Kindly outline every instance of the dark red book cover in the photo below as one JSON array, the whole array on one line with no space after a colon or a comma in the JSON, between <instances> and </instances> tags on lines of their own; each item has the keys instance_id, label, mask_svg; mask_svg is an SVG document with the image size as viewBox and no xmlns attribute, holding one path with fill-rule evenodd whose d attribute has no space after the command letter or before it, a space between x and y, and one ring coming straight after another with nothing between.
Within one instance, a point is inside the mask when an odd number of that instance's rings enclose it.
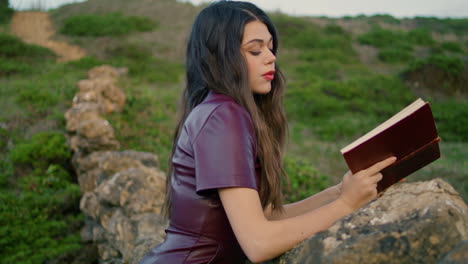
<instances>
[{"instance_id":1,"label":"dark red book cover","mask_svg":"<svg viewBox=\"0 0 468 264\"><path fill-rule=\"evenodd\" d=\"M379 192L412 173L427 165L440 157L440 152L438 143L440 139L437 132L434 120L429 103L423 101L419 99L414 103L420 103L420 107L416 106L409 110L401 110L406 112L398 117L392 117L394 122L393 124L362 142L358 144L352 143L353 147L348 146L342 149L342 153L347 164L351 172L355 173L391 156L396 156L398 161L381 171L383 178L378 184L377 188Z\"/></svg>"}]
</instances>

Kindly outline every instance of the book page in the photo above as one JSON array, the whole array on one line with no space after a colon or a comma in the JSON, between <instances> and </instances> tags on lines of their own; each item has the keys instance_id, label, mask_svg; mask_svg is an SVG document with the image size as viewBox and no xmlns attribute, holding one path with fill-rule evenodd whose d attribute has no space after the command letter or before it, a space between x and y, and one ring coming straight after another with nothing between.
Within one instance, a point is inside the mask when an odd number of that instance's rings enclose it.
<instances>
[{"instance_id":1,"label":"book page","mask_svg":"<svg viewBox=\"0 0 468 264\"><path fill-rule=\"evenodd\" d=\"M375 128L363 136L359 138L347 146L340 150L342 154L350 150L364 142L369 139L380 133L411 114L426 104L421 98L420 98L415 101L393 116L386 121Z\"/></svg>"}]
</instances>

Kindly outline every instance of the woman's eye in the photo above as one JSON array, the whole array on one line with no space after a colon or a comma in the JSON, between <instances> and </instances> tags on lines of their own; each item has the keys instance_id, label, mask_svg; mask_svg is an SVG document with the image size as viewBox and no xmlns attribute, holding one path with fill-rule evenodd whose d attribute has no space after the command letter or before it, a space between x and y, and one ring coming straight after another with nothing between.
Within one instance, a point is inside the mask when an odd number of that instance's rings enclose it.
<instances>
[{"instance_id":1,"label":"woman's eye","mask_svg":"<svg viewBox=\"0 0 468 264\"><path fill-rule=\"evenodd\" d=\"M255 56L261 55L259 54L262 52L258 52L250 51L251 54Z\"/></svg>"}]
</instances>

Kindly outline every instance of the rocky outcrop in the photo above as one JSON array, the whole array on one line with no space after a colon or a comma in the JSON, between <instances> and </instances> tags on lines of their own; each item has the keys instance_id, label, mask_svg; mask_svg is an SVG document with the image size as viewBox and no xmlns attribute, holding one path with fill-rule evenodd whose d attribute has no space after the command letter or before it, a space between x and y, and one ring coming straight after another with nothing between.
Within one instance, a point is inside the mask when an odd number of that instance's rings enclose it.
<instances>
[{"instance_id":1,"label":"rocky outcrop","mask_svg":"<svg viewBox=\"0 0 468 264\"><path fill-rule=\"evenodd\" d=\"M280 257L267 263L276 264L335 263L339 264L354 263L368 264L387 263L440 263L467 263L468 259L466 253L468 234L468 210L467 206L454 189L447 183L440 179L425 182L399 184L390 188L383 196L367 206L335 223L331 228L314 236Z\"/></svg>"},{"instance_id":2,"label":"rocky outcrop","mask_svg":"<svg viewBox=\"0 0 468 264\"><path fill-rule=\"evenodd\" d=\"M77 83L78 91L74 98L72 107L65 114L69 145L73 151L73 164L77 173L79 185L83 193L80 206L86 217L85 225L81 232L82 240L93 243L97 246L101 263L136 263L154 246L163 241L166 223L160 215L162 203L164 199L165 175L158 167L159 163L157 156L151 153L131 151L117 151L120 145L115 136L113 128L102 115L115 111L121 111L125 102L125 94L116 86L116 81L119 75L127 73L125 69L118 69L106 65L92 68L88 73L88 79Z\"/></svg>"}]
</instances>

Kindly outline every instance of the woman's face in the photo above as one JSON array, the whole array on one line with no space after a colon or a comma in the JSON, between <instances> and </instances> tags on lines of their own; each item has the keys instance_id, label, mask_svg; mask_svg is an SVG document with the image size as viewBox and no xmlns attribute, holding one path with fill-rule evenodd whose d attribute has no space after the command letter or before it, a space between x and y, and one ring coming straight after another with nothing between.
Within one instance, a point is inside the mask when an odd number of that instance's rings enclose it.
<instances>
[{"instance_id":1,"label":"woman's face","mask_svg":"<svg viewBox=\"0 0 468 264\"><path fill-rule=\"evenodd\" d=\"M253 21L246 24L244 30L241 46L241 51L246 59L248 70L248 75L249 87L254 93L263 94L269 93L271 89L271 81L274 79L275 63L276 58L272 51L273 47L273 39L266 26L266 25L258 21Z\"/></svg>"}]
</instances>

